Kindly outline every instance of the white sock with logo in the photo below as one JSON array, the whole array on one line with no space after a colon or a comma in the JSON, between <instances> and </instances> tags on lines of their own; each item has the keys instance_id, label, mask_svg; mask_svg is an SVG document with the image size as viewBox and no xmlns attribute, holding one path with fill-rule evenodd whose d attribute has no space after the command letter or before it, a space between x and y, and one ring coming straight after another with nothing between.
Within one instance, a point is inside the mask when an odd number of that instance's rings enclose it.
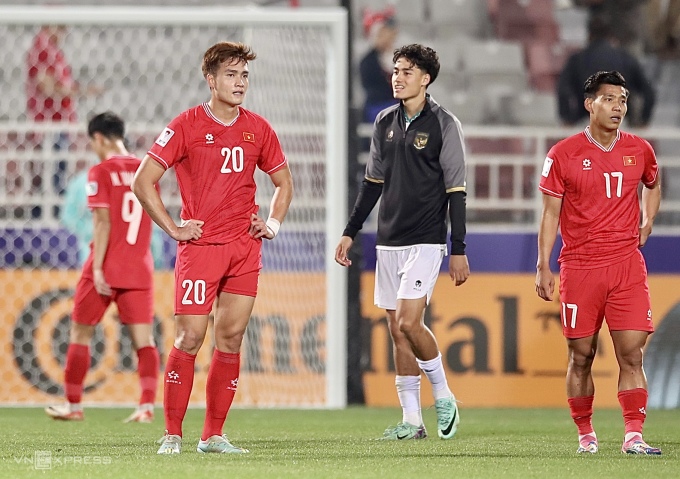
<instances>
[{"instance_id":1,"label":"white sock with logo","mask_svg":"<svg viewBox=\"0 0 680 479\"><path fill-rule=\"evenodd\" d=\"M439 353L437 357L433 359L425 361L417 359L418 365L425 374L430 382L432 386L433 395L435 400L447 398L451 397L455 399L454 395L450 390L447 382L442 360L441 353Z\"/></svg>"},{"instance_id":2,"label":"white sock with logo","mask_svg":"<svg viewBox=\"0 0 680 479\"><path fill-rule=\"evenodd\" d=\"M403 421L415 426L419 426L423 425L420 398L420 376L401 376L397 375L395 379L395 384L398 396L403 412Z\"/></svg>"}]
</instances>

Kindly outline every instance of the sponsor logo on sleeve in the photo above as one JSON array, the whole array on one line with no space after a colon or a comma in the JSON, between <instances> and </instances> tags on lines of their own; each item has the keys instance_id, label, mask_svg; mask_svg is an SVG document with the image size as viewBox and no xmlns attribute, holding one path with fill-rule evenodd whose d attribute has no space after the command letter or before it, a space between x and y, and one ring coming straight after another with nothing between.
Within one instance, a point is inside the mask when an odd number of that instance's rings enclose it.
<instances>
[{"instance_id":1,"label":"sponsor logo on sleeve","mask_svg":"<svg viewBox=\"0 0 680 479\"><path fill-rule=\"evenodd\" d=\"M634 156L623 156L623 162L624 166L635 166L636 164L636 157Z\"/></svg>"},{"instance_id":2,"label":"sponsor logo on sleeve","mask_svg":"<svg viewBox=\"0 0 680 479\"><path fill-rule=\"evenodd\" d=\"M88 182L86 185L86 192L87 196L94 196L97 194L98 190L98 183L96 182Z\"/></svg>"},{"instance_id":3,"label":"sponsor logo on sleeve","mask_svg":"<svg viewBox=\"0 0 680 479\"><path fill-rule=\"evenodd\" d=\"M165 128L155 142L157 144L162 147L166 146L169 140L171 139L175 132L171 129L169 128Z\"/></svg>"},{"instance_id":4,"label":"sponsor logo on sleeve","mask_svg":"<svg viewBox=\"0 0 680 479\"><path fill-rule=\"evenodd\" d=\"M542 176L547 178L550 172L553 163L553 159L546 157L544 163L542 171Z\"/></svg>"}]
</instances>

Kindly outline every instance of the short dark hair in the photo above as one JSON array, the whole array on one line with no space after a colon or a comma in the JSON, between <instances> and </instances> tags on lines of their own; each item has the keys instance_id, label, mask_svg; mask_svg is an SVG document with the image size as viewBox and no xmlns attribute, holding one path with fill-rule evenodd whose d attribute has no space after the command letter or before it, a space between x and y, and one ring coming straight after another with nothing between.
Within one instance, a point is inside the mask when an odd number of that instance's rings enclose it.
<instances>
[{"instance_id":1,"label":"short dark hair","mask_svg":"<svg viewBox=\"0 0 680 479\"><path fill-rule=\"evenodd\" d=\"M208 49L204 55L202 65L202 72L205 78L208 74L215 75L223 62L236 60L246 63L255 59L257 54L248 46L239 42L219 42Z\"/></svg>"},{"instance_id":2,"label":"short dark hair","mask_svg":"<svg viewBox=\"0 0 680 479\"><path fill-rule=\"evenodd\" d=\"M627 96L629 93L626 87L626 81L622 74L617 71L600 71L588 77L584 84L584 98L595 98L597 93L602 85L615 85L625 87Z\"/></svg>"},{"instance_id":3,"label":"short dark hair","mask_svg":"<svg viewBox=\"0 0 680 479\"><path fill-rule=\"evenodd\" d=\"M96 115L89 120L88 125L88 136L93 137L95 133L100 133L106 137L112 139L123 139L125 132L125 125L124 121L121 117L110 111L107 111Z\"/></svg>"},{"instance_id":4,"label":"short dark hair","mask_svg":"<svg viewBox=\"0 0 680 479\"><path fill-rule=\"evenodd\" d=\"M429 47L418 44L410 44L394 50L393 63L396 63L400 58L404 58L421 70L430 75L430 81L428 86L434 82L438 75L440 68L439 58L435 50Z\"/></svg>"}]
</instances>

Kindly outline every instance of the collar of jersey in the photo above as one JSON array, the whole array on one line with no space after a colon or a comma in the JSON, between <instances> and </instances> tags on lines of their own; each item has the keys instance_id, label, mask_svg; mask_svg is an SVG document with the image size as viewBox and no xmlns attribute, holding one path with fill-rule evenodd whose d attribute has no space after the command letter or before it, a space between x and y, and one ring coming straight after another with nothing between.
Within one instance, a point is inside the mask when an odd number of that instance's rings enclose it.
<instances>
[{"instance_id":1,"label":"collar of jersey","mask_svg":"<svg viewBox=\"0 0 680 479\"><path fill-rule=\"evenodd\" d=\"M219 124L223 126L231 126L236 122L240 115L240 106L237 111L237 115L231 122L227 124L217 118L212 112L207 102L206 102L202 104L202 105L205 112L210 118Z\"/></svg>"},{"instance_id":2,"label":"collar of jersey","mask_svg":"<svg viewBox=\"0 0 680 479\"><path fill-rule=\"evenodd\" d=\"M602 150L606 152L612 151L615 145L620 138L620 130L617 130L617 135L615 139L610 146L606 148L595 140L590 131L589 126L586 126L584 132L587 138L590 142L594 144Z\"/></svg>"}]
</instances>

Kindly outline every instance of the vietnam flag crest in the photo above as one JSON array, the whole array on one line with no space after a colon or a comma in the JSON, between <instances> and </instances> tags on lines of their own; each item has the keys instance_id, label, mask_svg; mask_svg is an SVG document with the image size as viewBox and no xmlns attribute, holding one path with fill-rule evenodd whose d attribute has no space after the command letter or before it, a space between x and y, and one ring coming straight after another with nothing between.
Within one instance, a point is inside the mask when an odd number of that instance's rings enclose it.
<instances>
[{"instance_id":1,"label":"vietnam flag crest","mask_svg":"<svg viewBox=\"0 0 680 479\"><path fill-rule=\"evenodd\" d=\"M636 164L636 157L634 156L623 156L623 162L624 166L635 166Z\"/></svg>"},{"instance_id":2,"label":"vietnam flag crest","mask_svg":"<svg viewBox=\"0 0 680 479\"><path fill-rule=\"evenodd\" d=\"M243 132L243 137L244 141L249 142L255 142L255 135L252 133L247 132Z\"/></svg>"}]
</instances>

